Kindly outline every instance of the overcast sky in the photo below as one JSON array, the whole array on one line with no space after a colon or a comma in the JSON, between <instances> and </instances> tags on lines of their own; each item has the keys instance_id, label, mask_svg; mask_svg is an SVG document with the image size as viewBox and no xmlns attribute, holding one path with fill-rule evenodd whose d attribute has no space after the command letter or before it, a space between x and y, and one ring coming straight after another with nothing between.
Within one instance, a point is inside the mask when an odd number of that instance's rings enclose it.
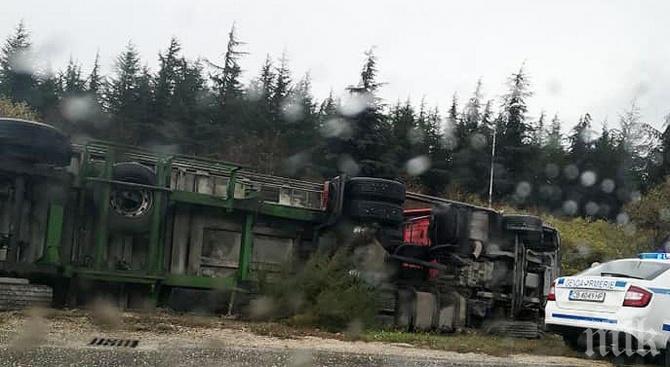
<instances>
[{"instance_id":1,"label":"overcast sky","mask_svg":"<svg viewBox=\"0 0 670 367\"><path fill-rule=\"evenodd\" d=\"M664 117L670 110L670 21L670 1L593 0L589 1L465 1L366 1L362 0L240 1L190 1L2 0L0 15L0 37L6 37L22 18L31 30L35 44L56 69L61 68L71 56L89 68L98 49L106 71L110 71L114 58L131 39L135 43L148 65L155 70L159 50L164 49L173 35L182 41L187 57L205 57L213 61L221 60L227 33L235 21L248 54L242 62L247 79L256 75L267 53L277 58L285 49L294 75L311 72L315 96L323 97L332 89L337 93L357 81L365 50L374 45L379 58L380 80L386 82L381 94L390 103L408 98L417 103L422 97L446 110L455 91L462 102L469 97L479 77L483 80L486 98L496 98L503 93L506 78L525 61L535 94L530 103L532 117L537 117L542 109L549 114L559 113L567 130L583 112L590 112L597 122L608 119L610 126L616 125L619 114L636 98L645 120L660 129Z\"/></svg>"}]
</instances>

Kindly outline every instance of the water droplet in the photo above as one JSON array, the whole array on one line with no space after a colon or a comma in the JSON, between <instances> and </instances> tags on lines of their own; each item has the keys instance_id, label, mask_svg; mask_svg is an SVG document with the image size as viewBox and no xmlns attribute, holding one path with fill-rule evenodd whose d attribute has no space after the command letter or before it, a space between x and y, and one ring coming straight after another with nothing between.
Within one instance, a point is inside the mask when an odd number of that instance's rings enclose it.
<instances>
[{"instance_id":1,"label":"water droplet","mask_svg":"<svg viewBox=\"0 0 670 367\"><path fill-rule=\"evenodd\" d=\"M295 122L301 119L304 115L303 107L300 100L295 98L290 98L282 104L282 113L285 119L289 122Z\"/></svg>"},{"instance_id":2,"label":"water droplet","mask_svg":"<svg viewBox=\"0 0 670 367\"><path fill-rule=\"evenodd\" d=\"M95 115L97 111L97 106L91 97L85 96L87 97L69 97L64 99L61 103L61 112L65 118L71 121L82 121Z\"/></svg>"},{"instance_id":3,"label":"water droplet","mask_svg":"<svg viewBox=\"0 0 670 367\"><path fill-rule=\"evenodd\" d=\"M597 175L592 171L587 171L583 172L580 178L581 180L581 184L586 187L590 187L590 186L594 185L597 179Z\"/></svg>"},{"instance_id":4,"label":"water droplet","mask_svg":"<svg viewBox=\"0 0 670 367\"><path fill-rule=\"evenodd\" d=\"M340 171L347 174L351 176L356 176L360 170L360 166L355 162L353 158L347 155L342 155L338 161L338 167Z\"/></svg>"},{"instance_id":5,"label":"water droplet","mask_svg":"<svg viewBox=\"0 0 670 367\"><path fill-rule=\"evenodd\" d=\"M521 198L525 198L529 196L531 194L532 188L530 184L530 183L523 181L519 183L518 182L516 189L516 195Z\"/></svg>"},{"instance_id":6,"label":"water droplet","mask_svg":"<svg viewBox=\"0 0 670 367\"><path fill-rule=\"evenodd\" d=\"M474 133L470 138L470 143L471 147L477 150L480 150L485 148L487 144L487 140L485 136L483 134L479 133Z\"/></svg>"},{"instance_id":7,"label":"water droplet","mask_svg":"<svg viewBox=\"0 0 670 367\"><path fill-rule=\"evenodd\" d=\"M422 155L422 156L415 157L409 160L406 165L406 169L407 173L411 176L417 176L422 174L430 168L431 164L430 159L426 156Z\"/></svg>"},{"instance_id":8,"label":"water droplet","mask_svg":"<svg viewBox=\"0 0 670 367\"><path fill-rule=\"evenodd\" d=\"M612 193L614 190L616 186L615 182L611 179L607 178L603 180L601 184L601 190L606 193Z\"/></svg>"},{"instance_id":9,"label":"water droplet","mask_svg":"<svg viewBox=\"0 0 670 367\"><path fill-rule=\"evenodd\" d=\"M627 213L623 212L622 212L617 215L616 220L617 224L621 225L625 225L629 223L629 216Z\"/></svg>"},{"instance_id":10,"label":"water droplet","mask_svg":"<svg viewBox=\"0 0 670 367\"><path fill-rule=\"evenodd\" d=\"M642 198L642 194L638 191L632 191L630 195L630 200L633 202L639 202Z\"/></svg>"},{"instance_id":11,"label":"water droplet","mask_svg":"<svg viewBox=\"0 0 670 367\"><path fill-rule=\"evenodd\" d=\"M563 203L562 207L564 214L569 215L574 215L577 213L578 207L578 203L573 200L568 200Z\"/></svg>"},{"instance_id":12,"label":"water droplet","mask_svg":"<svg viewBox=\"0 0 670 367\"><path fill-rule=\"evenodd\" d=\"M599 212L600 208L598 204L594 202L590 201L585 205L584 209L587 215L592 216L596 215Z\"/></svg>"},{"instance_id":13,"label":"water droplet","mask_svg":"<svg viewBox=\"0 0 670 367\"><path fill-rule=\"evenodd\" d=\"M556 178L560 175L560 170L559 166L553 163L550 163L546 165L545 170L545 174L550 178Z\"/></svg>"},{"instance_id":14,"label":"water droplet","mask_svg":"<svg viewBox=\"0 0 670 367\"><path fill-rule=\"evenodd\" d=\"M343 97L342 102L339 108L341 114L348 117L352 117L364 111L369 105L373 101L373 97L367 93L350 93Z\"/></svg>"},{"instance_id":15,"label":"water droplet","mask_svg":"<svg viewBox=\"0 0 670 367\"><path fill-rule=\"evenodd\" d=\"M564 174L569 180L573 180L577 178L579 175L579 169L576 165L572 164L570 164L564 168Z\"/></svg>"},{"instance_id":16,"label":"water droplet","mask_svg":"<svg viewBox=\"0 0 670 367\"><path fill-rule=\"evenodd\" d=\"M325 122L321 128L321 134L325 137L329 138L333 138L337 137L340 138L345 139L351 136L352 130L351 126L348 121L340 118L333 118Z\"/></svg>"}]
</instances>

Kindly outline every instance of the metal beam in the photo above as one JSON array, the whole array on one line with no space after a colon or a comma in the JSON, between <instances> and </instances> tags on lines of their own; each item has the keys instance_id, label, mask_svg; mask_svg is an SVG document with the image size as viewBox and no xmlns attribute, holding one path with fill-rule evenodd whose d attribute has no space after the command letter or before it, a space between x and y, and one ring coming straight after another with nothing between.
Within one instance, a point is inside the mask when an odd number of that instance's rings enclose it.
<instances>
[{"instance_id":1,"label":"metal beam","mask_svg":"<svg viewBox=\"0 0 670 367\"><path fill-rule=\"evenodd\" d=\"M62 205L52 203L49 208L47 227L47 234L44 253L39 262L44 264L57 265L61 265L60 251L64 216L64 209Z\"/></svg>"},{"instance_id":2,"label":"metal beam","mask_svg":"<svg viewBox=\"0 0 670 367\"><path fill-rule=\"evenodd\" d=\"M18 248L20 240L24 199L25 194L26 180L24 176L19 175L15 178L14 185L14 193L12 214L10 226L9 241L7 255L7 260L10 262L16 262L18 255Z\"/></svg>"},{"instance_id":3,"label":"metal beam","mask_svg":"<svg viewBox=\"0 0 670 367\"><path fill-rule=\"evenodd\" d=\"M248 280L250 271L253 251L253 231L254 217L252 213L248 213L245 217L244 227L243 229L239 253L238 276L239 280L242 281Z\"/></svg>"},{"instance_id":4,"label":"metal beam","mask_svg":"<svg viewBox=\"0 0 670 367\"><path fill-rule=\"evenodd\" d=\"M150 265L149 268L151 274L160 274L163 269L164 243L161 243L161 224L163 217L163 199L164 195L158 190L152 192L154 204L151 220L149 239L148 257ZM166 187L166 177L170 171L168 162L164 160L159 160L156 167L157 185L160 189Z\"/></svg>"},{"instance_id":5,"label":"metal beam","mask_svg":"<svg viewBox=\"0 0 670 367\"><path fill-rule=\"evenodd\" d=\"M111 184L103 182L99 184L100 188L98 195L99 207L95 231L95 238L94 265L95 269L103 269L104 265L105 257L108 245L109 236L108 229L108 222L110 206ZM105 163L102 178L109 180L111 180L113 175L113 167L115 159L114 149L108 149L105 159Z\"/></svg>"}]
</instances>

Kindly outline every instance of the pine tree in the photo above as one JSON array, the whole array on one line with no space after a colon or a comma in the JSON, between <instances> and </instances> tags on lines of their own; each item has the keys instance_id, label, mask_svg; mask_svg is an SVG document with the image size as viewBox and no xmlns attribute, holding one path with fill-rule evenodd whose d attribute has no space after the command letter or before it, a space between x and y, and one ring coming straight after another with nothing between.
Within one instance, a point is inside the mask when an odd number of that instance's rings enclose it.
<instances>
[{"instance_id":1,"label":"pine tree","mask_svg":"<svg viewBox=\"0 0 670 367\"><path fill-rule=\"evenodd\" d=\"M358 174L365 176L394 177L397 173L391 163L392 159L389 155L387 143L389 136L383 111L383 105L376 93L382 84L377 81L377 59L372 49L365 53L366 59L362 68L358 85L348 87L351 99L362 106L362 110L346 117L352 133L337 138L331 146L331 152L340 160L345 159L345 155L351 156L353 163L359 167Z\"/></svg>"},{"instance_id":2,"label":"pine tree","mask_svg":"<svg viewBox=\"0 0 670 367\"><path fill-rule=\"evenodd\" d=\"M178 55L181 50L181 46L178 40L172 37L168 47L163 53L159 52L159 70L155 79L155 98L153 102L153 114L152 118L158 121L162 121L167 117L167 113L171 108L172 101L174 93L174 89L177 82L179 68L182 61Z\"/></svg>"},{"instance_id":3,"label":"pine tree","mask_svg":"<svg viewBox=\"0 0 670 367\"><path fill-rule=\"evenodd\" d=\"M425 187L428 194L438 195L444 193L449 180L452 163L451 155L449 150L444 143L444 137L442 134L442 119L439 111L437 107L426 113L425 119L420 119L418 123L424 134L424 144L427 148L427 154L430 161L430 169L420 176L419 180L423 187Z\"/></svg>"},{"instance_id":4,"label":"pine tree","mask_svg":"<svg viewBox=\"0 0 670 367\"><path fill-rule=\"evenodd\" d=\"M518 72L512 74L508 80L508 92L502 98L501 110L496 122L496 136L497 140L496 165L494 188L498 196L512 194L520 182L531 182L536 172L531 169L536 167L531 164L535 153L530 142L532 135L532 130L527 120L527 100L531 95L529 77L522 66Z\"/></svg>"},{"instance_id":5,"label":"pine tree","mask_svg":"<svg viewBox=\"0 0 670 367\"><path fill-rule=\"evenodd\" d=\"M223 66L217 65L209 61L207 62L215 69L215 73L210 76L214 85L214 89L217 93L219 104L224 107L233 103L240 99L243 94L243 88L241 80L242 69L239 63L240 58L247 53L239 50L240 46L245 45L237 37L235 24L234 23L228 35L228 39Z\"/></svg>"},{"instance_id":6,"label":"pine tree","mask_svg":"<svg viewBox=\"0 0 670 367\"><path fill-rule=\"evenodd\" d=\"M470 135L476 131L480 123L482 116L482 110L481 112L482 104L481 100L482 98L482 82L480 78L477 82L475 90L465 106L463 114L463 123L466 135Z\"/></svg>"},{"instance_id":7,"label":"pine tree","mask_svg":"<svg viewBox=\"0 0 670 367\"><path fill-rule=\"evenodd\" d=\"M142 69L140 65L139 55L134 45L129 42L125 49L117 58L114 65L114 69L115 75L107 86L105 94L106 98L106 107L113 117L112 124L108 130L106 136L108 138L126 143L135 144L141 141L139 137L140 132L139 119L143 117L140 108L138 90Z\"/></svg>"},{"instance_id":8,"label":"pine tree","mask_svg":"<svg viewBox=\"0 0 670 367\"><path fill-rule=\"evenodd\" d=\"M576 125L572 128L572 133L569 137L570 145L569 151L573 162L580 165L584 165L593 149L593 133L591 125L592 119L589 113L587 113L581 117Z\"/></svg>"},{"instance_id":9,"label":"pine tree","mask_svg":"<svg viewBox=\"0 0 670 367\"><path fill-rule=\"evenodd\" d=\"M291 78L290 71L288 67L288 59L286 53L283 53L279 61L279 65L275 69L275 80L273 89L270 100L272 117L275 124L273 128L280 131L282 128L283 112L283 108L289 95L292 83Z\"/></svg>"},{"instance_id":10,"label":"pine tree","mask_svg":"<svg viewBox=\"0 0 670 367\"><path fill-rule=\"evenodd\" d=\"M59 74L59 79L60 89L64 97L65 96L78 96L83 94L86 89L86 80L82 78L81 66L71 58L70 58L66 67L65 71Z\"/></svg>"},{"instance_id":11,"label":"pine tree","mask_svg":"<svg viewBox=\"0 0 670 367\"><path fill-rule=\"evenodd\" d=\"M526 114L528 110L526 99L533 95L530 89L529 78L522 66L517 73L512 74L508 81L509 91L503 98L501 118L502 125L499 128L501 140L501 146L519 147L528 142L532 130L526 120Z\"/></svg>"},{"instance_id":12,"label":"pine tree","mask_svg":"<svg viewBox=\"0 0 670 367\"><path fill-rule=\"evenodd\" d=\"M416 119L415 112L408 99L404 104L397 103L391 110L389 119L391 124L391 146L394 152L394 160L396 168L402 168L408 160L417 155L416 142L412 141L411 136L412 132L416 130L418 125Z\"/></svg>"},{"instance_id":13,"label":"pine tree","mask_svg":"<svg viewBox=\"0 0 670 367\"><path fill-rule=\"evenodd\" d=\"M34 74L30 34L22 20L17 26L14 32L5 42L0 53L0 94L16 102L24 102L34 107L39 102L38 81Z\"/></svg>"},{"instance_id":14,"label":"pine tree","mask_svg":"<svg viewBox=\"0 0 670 367\"><path fill-rule=\"evenodd\" d=\"M561 122L557 114L555 114L551 121L551 124L548 132L546 141L545 146L553 149L557 149L561 148L563 138L561 132Z\"/></svg>"},{"instance_id":15,"label":"pine tree","mask_svg":"<svg viewBox=\"0 0 670 367\"><path fill-rule=\"evenodd\" d=\"M537 121L533 127L533 137L532 144L540 147L544 146L545 142L546 131L545 124L546 114L544 110L540 113L540 116Z\"/></svg>"},{"instance_id":16,"label":"pine tree","mask_svg":"<svg viewBox=\"0 0 670 367\"><path fill-rule=\"evenodd\" d=\"M98 105L102 106L103 100L102 90L106 82L104 77L100 73L99 52L97 52L95 57L93 66L88 78L88 92L91 94Z\"/></svg>"}]
</instances>

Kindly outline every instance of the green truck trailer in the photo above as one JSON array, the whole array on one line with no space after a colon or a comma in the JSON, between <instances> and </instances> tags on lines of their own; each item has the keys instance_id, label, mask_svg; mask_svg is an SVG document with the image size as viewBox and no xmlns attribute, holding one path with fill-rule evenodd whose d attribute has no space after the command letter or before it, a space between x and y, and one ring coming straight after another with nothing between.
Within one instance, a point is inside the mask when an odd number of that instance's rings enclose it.
<instances>
[{"instance_id":1,"label":"green truck trailer","mask_svg":"<svg viewBox=\"0 0 670 367\"><path fill-rule=\"evenodd\" d=\"M286 263L302 263L319 248L334 248L345 243L374 243L396 270L384 283L386 303L379 309L397 325L410 328L451 330L461 327L481 325L482 320L493 317L522 322L521 329L538 324L544 294L557 274L560 243L558 233L534 217L507 217L493 210L419 194L406 193L403 183L383 179L338 177L326 182L313 182L262 174L234 163L175 154L163 154L123 145L92 141L85 144L72 144L64 134L49 125L13 119L0 119L0 276L25 278L53 289L53 304L74 306L101 297L111 298L121 307L164 304L182 311L204 302L211 311L234 310L236 301L253 294L257 278L278 274ZM412 239L425 227L421 240Z\"/></svg>"}]
</instances>

